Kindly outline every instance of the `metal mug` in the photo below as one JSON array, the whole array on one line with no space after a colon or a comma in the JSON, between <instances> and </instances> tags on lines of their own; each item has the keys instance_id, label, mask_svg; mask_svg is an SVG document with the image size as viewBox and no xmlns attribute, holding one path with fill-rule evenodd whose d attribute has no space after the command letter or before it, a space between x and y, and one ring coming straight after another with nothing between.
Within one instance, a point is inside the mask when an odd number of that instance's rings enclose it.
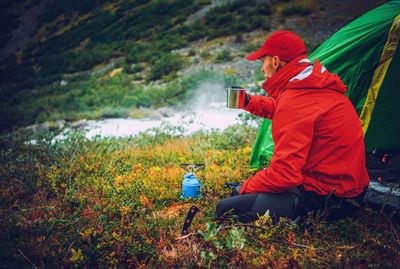
<instances>
[{"instance_id":1,"label":"metal mug","mask_svg":"<svg viewBox=\"0 0 400 269\"><path fill-rule=\"evenodd\" d=\"M225 91L227 91L227 93L226 106L229 108L235 108L233 109L241 108L244 106L245 98L245 90L242 88L237 86L233 86Z\"/></svg>"}]
</instances>

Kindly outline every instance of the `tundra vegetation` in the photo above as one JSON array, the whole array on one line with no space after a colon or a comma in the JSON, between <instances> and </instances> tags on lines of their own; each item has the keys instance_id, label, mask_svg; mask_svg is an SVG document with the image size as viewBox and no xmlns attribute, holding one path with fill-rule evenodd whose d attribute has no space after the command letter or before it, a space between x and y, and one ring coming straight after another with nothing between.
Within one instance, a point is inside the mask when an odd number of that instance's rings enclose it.
<instances>
[{"instance_id":1,"label":"tundra vegetation","mask_svg":"<svg viewBox=\"0 0 400 269\"><path fill-rule=\"evenodd\" d=\"M229 195L230 191L222 186L227 182L240 181L252 175L248 170L249 158L256 131L252 126L236 125L223 131L199 132L189 137L183 137L179 128L171 127L150 130L135 137L123 138L96 138L88 141L82 133L71 132L61 141L57 132L42 134L27 142L32 137L22 133L1 138L0 160L1 164L0 175L0 237L1 241L0 258L2 268L35 266L40 268L55 267L202 267L272 267L276 268L321 267L359 267L396 268L400 263L399 225L383 212L374 211L366 207L360 208L354 217L330 223L320 216L296 222L284 218L275 224L267 214L254 223L245 225L229 220L219 224L214 218L215 206L218 200ZM183 162L206 163L206 168L197 175L202 181L202 198L197 200L180 200L181 184L185 172L178 165ZM180 233L187 211L193 203L201 209L190 228L190 235L182 238Z\"/></svg>"}]
</instances>

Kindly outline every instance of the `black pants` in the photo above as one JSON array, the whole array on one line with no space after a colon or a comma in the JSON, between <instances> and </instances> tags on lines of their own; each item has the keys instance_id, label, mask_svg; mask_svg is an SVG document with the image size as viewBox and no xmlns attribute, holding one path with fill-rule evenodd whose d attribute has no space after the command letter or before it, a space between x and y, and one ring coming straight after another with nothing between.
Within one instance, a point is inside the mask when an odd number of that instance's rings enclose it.
<instances>
[{"instance_id":1,"label":"black pants","mask_svg":"<svg viewBox=\"0 0 400 269\"><path fill-rule=\"evenodd\" d=\"M329 220L334 220L353 215L356 208L355 204L351 200L361 204L363 199L364 193L352 199L340 198L332 194L324 196L319 195L315 192L305 191L302 186L296 187L279 194L269 193L246 194L242 195L239 194L240 185L233 190L232 196L221 200L217 205L216 210L216 214L217 218L233 214L239 222L250 222L258 219L258 216L265 214L267 210L274 219L281 217L285 217L293 219L312 213L313 214L324 213Z\"/></svg>"}]
</instances>

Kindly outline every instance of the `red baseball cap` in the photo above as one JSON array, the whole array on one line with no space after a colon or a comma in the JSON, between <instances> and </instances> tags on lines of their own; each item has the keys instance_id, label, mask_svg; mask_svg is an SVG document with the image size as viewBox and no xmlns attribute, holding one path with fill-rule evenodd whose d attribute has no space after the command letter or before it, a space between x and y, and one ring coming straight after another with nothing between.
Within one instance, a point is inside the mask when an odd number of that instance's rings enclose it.
<instances>
[{"instance_id":1,"label":"red baseball cap","mask_svg":"<svg viewBox=\"0 0 400 269\"><path fill-rule=\"evenodd\" d=\"M289 62L295 58L303 54L306 54L307 52L305 45L301 38L294 33L290 31L283 30L279 30L274 32L268 37L263 45L259 50L252 53L247 56L247 60L253 61L258 59L264 56L264 55L277 56L282 60Z\"/></svg>"}]
</instances>

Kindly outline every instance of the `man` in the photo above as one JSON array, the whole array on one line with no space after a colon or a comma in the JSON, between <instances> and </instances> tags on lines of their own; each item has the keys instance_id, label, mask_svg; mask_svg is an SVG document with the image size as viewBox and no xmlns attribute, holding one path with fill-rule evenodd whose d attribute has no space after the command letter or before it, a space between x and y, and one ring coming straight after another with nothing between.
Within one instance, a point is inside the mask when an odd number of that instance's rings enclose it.
<instances>
[{"instance_id":1,"label":"man","mask_svg":"<svg viewBox=\"0 0 400 269\"><path fill-rule=\"evenodd\" d=\"M246 222L253 221L268 210L273 216L294 218L311 213L325 212L332 220L351 215L355 208L350 200L362 201L365 189L369 184L369 177L366 170L363 134L357 114L349 99L345 95L347 89L338 76L330 73L316 59L314 65L306 56L307 51L303 42L297 35L289 31L276 31L271 34L260 49L247 57L249 61L262 60L261 71L267 79L262 88L268 93L268 97L247 95L241 108L255 115L272 120L272 136L276 147L268 168L260 171L243 183L240 189L240 194L222 200L218 203L216 213L218 218L231 213L237 216L239 221Z\"/></svg>"}]
</instances>

